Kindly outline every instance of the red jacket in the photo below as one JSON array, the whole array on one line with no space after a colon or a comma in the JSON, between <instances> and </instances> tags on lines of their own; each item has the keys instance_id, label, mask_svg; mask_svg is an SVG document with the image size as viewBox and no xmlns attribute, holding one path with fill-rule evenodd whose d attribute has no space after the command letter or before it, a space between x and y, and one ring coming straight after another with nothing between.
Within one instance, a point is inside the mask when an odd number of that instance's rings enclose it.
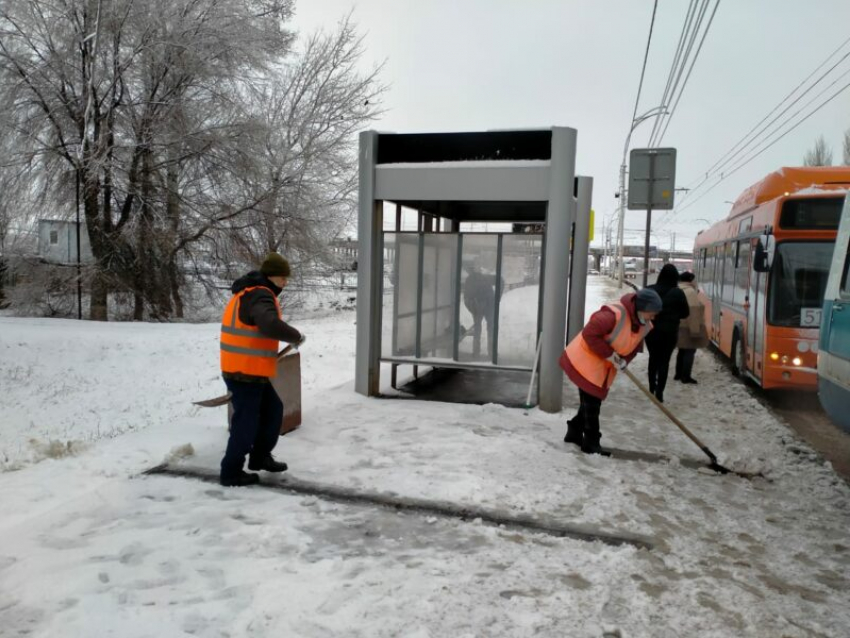
<instances>
[{"instance_id":1,"label":"red jacket","mask_svg":"<svg viewBox=\"0 0 850 638\"><path fill-rule=\"evenodd\" d=\"M606 359L612 355L614 351L604 338L614 330L616 323L616 317L610 309L603 307L592 315L582 331L582 335L592 351L602 359ZM564 352L558 362L570 380L582 390L602 400L607 398L608 388L602 388L591 383L576 370ZM638 319L635 303L636 293L629 293L620 298L620 302L628 311L631 322L631 330L635 333L640 331L641 325ZM643 350L642 343L624 358L630 363L637 354Z\"/></svg>"}]
</instances>

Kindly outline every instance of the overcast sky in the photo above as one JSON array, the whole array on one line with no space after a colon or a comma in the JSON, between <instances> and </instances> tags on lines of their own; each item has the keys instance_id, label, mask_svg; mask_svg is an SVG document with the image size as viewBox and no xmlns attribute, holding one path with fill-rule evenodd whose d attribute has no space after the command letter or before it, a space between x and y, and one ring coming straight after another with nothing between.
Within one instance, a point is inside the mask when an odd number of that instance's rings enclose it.
<instances>
[{"instance_id":1,"label":"overcast sky","mask_svg":"<svg viewBox=\"0 0 850 638\"><path fill-rule=\"evenodd\" d=\"M373 127L383 131L406 132L474 131L563 125L578 129L577 172L593 177L597 230L595 244L601 241L603 221L616 210L619 165L633 112L654 1L650 0L300 0L294 25L302 32L331 27L350 10L366 39L365 67L386 61L383 79L390 87L385 97L386 115ZM677 187L692 186L755 125L850 36L850 0L721 0L713 24L661 145L678 149ZM697 202L677 214L653 214L654 244L667 248L675 231L677 249L689 249L698 230L725 216L739 192L781 166L797 166L820 133L833 149L835 163L841 163L843 133L850 128L850 88L769 149L707 192L714 178L689 197ZM686 0L660 0L638 115L660 104L688 6ZM786 114L791 115L843 73L847 73L802 113L810 111L850 81L850 55L829 76ZM631 148L646 146L653 126L649 120L634 130ZM626 229L644 229L645 212L627 210ZM815 78L850 51L849 42ZM627 233L627 243L642 243L642 232Z\"/></svg>"}]
</instances>

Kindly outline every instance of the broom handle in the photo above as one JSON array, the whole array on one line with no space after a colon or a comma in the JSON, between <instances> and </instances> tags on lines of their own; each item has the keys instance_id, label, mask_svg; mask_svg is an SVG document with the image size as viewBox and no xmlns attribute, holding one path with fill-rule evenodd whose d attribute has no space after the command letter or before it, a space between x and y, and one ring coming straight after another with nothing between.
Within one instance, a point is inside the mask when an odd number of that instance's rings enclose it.
<instances>
[{"instance_id":1,"label":"broom handle","mask_svg":"<svg viewBox=\"0 0 850 638\"><path fill-rule=\"evenodd\" d=\"M709 457L712 461L716 463L716 457L688 428L653 395L627 368L622 370L626 375L663 413Z\"/></svg>"},{"instance_id":2,"label":"broom handle","mask_svg":"<svg viewBox=\"0 0 850 638\"><path fill-rule=\"evenodd\" d=\"M542 332L538 337L536 350L532 372L531 379L527 396L526 405L531 405L530 402L537 368L539 359L542 342Z\"/></svg>"}]
</instances>

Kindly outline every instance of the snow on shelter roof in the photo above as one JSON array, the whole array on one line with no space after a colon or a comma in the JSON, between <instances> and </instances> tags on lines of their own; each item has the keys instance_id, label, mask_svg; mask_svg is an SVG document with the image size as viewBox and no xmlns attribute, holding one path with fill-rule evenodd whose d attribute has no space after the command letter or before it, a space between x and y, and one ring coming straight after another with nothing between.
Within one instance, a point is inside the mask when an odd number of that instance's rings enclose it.
<instances>
[{"instance_id":1,"label":"snow on shelter roof","mask_svg":"<svg viewBox=\"0 0 850 638\"><path fill-rule=\"evenodd\" d=\"M763 203L787 194L803 192L814 195L813 188L818 192L846 189L850 186L850 167L831 167L783 167L769 174L760 181L746 189L736 200L728 217L730 219L742 214Z\"/></svg>"}]
</instances>

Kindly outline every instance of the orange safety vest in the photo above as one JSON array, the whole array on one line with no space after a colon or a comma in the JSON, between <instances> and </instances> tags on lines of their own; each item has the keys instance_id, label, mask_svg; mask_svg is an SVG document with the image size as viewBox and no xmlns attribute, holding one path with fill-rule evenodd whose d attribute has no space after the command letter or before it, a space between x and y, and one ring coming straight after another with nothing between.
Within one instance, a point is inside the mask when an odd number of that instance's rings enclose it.
<instances>
[{"instance_id":1,"label":"orange safety vest","mask_svg":"<svg viewBox=\"0 0 850 638\"><path fill-rule=\"evenodd\" d=\"M245 324L239 318L239 310L242 296L249 291L259 288L265 289L272 293L279 318L282 316L280 305L273 291L264 286L253 286L240 291L231 298L224 311L221 324L220 352L221 368L222 372L237 373L270 378L275 376L279 341L262 336L257 326Z\"/></svg>"},{"instance_id":2,"label":"orange safety vest","mask_svg":"<svg viewBox=\"0 0 850 638\"><path fill-rule=\"evenodd\" d=\"M612 385L618 370L612 363L596 354L588 345L581 332L565 347L565 353L575 370L590 383L600 388L607 389ZM632 353L640 344L652 328L652 323L648 322L635 334L631 329L631 321L627 309L621 304L613 303L602 306L609 309L615 314L616 324L612 332L605 336L605 340L617 354L624 357Z\"/></svg>"}]
</instances>

